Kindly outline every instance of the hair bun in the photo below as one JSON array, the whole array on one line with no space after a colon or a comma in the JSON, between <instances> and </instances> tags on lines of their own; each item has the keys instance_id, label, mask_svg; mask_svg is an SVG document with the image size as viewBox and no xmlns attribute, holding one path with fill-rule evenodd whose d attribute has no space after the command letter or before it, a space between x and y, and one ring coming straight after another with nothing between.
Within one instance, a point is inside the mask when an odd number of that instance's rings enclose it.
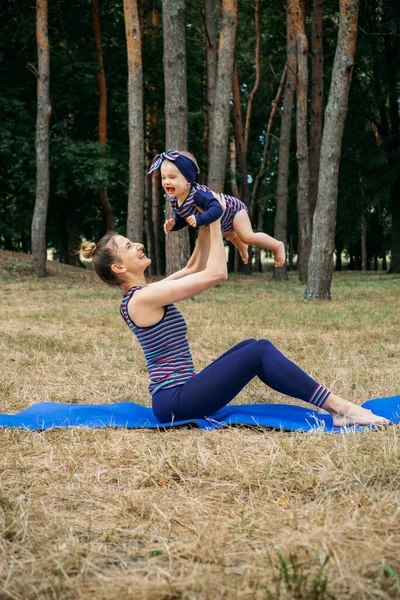
<instances>
[{"instance_id":1,"label":"hair bun","mask_svg":"<svg viewBox=\"0 0 400 600\"><path fill-rule=\"evenodd\" d=\"M81 258L87 259L91 259L92 258L96 248L96 244L93 242L82 242L79 254Z\"/></svg>"}]
</instances>

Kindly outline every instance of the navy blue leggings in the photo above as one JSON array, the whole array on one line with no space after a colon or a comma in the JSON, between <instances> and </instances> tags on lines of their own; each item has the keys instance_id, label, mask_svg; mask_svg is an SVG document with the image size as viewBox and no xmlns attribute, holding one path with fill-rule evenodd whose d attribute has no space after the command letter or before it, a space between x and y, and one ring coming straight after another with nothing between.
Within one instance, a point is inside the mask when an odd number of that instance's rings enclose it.
<instances>
[{"instance_id":1,"label":"navy blue leggings","mask_svg":"<svg viewBox=\"0 0 400 600\"><path fill-rule=\"evenodd\" d=\"M263 339L247 339L236 345L182 385L160 390L153 395L152 402L153 412L159 421L165 423L173 421L210 416L227 404L256 376L273 389L289 396L309 402L316 406L321 406L330 393L325 387L321 386L295 364L285 357L270 341Z\"/></svg>"}]
</instances>

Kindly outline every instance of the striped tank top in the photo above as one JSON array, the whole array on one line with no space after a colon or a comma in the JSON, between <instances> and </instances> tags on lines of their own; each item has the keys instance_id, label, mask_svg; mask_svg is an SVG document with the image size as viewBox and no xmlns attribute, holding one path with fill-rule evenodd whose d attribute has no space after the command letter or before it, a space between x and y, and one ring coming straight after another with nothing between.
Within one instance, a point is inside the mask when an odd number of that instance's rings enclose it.
<instances>
[{"instance_id":1,"label":"striped tank top","mask_svg":"<svg viewBox=\"0 0 400 600\"><path fill-rule=\"evenodd\" d=\"M143 350L150 379L149 391L151 395L160 390L184 384L189 379L195 375L193 362L186 336L187 328L184 318L174 304L166 305L163 318L157 324L147 327L138 327L130 318L128 312L128 305L135 291L142 288L138 286L134 286L127 291L122 300L120 309L121 315L137 338Z\"/></svg>"}]
</instances>

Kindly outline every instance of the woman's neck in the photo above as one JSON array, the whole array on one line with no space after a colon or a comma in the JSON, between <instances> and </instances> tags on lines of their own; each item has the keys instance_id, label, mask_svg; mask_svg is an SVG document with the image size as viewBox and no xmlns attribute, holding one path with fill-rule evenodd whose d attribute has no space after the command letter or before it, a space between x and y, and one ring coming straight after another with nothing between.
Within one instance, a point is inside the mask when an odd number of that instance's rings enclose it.
<instances>
[{"instance_id":1,"label":"woman's neck","mask_svg":"<svg viewBox=\"0 0 400 600\"><path fill-rule=\"evenodd\" d=\"M121 286L125 294L130 288L134 287L146 287L147 283L146 278L144 274L137 274L135 275L131 275L127 278L126 278Z\"/></svg>"}]
</instances>

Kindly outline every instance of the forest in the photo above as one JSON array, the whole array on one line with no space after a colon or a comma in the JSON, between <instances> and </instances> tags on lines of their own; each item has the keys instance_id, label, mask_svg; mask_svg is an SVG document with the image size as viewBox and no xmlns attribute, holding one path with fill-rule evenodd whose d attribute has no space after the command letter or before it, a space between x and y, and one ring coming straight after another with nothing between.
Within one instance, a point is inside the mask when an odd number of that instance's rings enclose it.
<instances>
[{"instance_id":1,"label":"forest","mask_svg":"<svg viewBox=\"0 0 400 600\"><path fill-rule=\"evenodd\" d=\"M27 0L1 0L0 63L0 109L2 128L0 139L0 249L32 253L33 266L38 275L45 275L48 250L61 262L78 265L77 249L83 239L96 240L110 228L144 243L152 260L150 275L158 276L180 267L188 259L197 233L189 228L165 238L162 227L168 209L157 172L145 175L155 154L170 148L191 150L200 164L199 182L244 200L255 230L264 231L286 243L287 265L273 269L273 278L284 279L291 270L306 286L305 299L329 299L333 269L378 270L400 273L400 193L399 58L400 6L396 0L289 0L285 2L266 0L138 0L68 0L37 0L36 6ZM259 271L266 267L256 250L248 267L243 267L229 245L229 270Z\"/></svg>"}]
</instances>

